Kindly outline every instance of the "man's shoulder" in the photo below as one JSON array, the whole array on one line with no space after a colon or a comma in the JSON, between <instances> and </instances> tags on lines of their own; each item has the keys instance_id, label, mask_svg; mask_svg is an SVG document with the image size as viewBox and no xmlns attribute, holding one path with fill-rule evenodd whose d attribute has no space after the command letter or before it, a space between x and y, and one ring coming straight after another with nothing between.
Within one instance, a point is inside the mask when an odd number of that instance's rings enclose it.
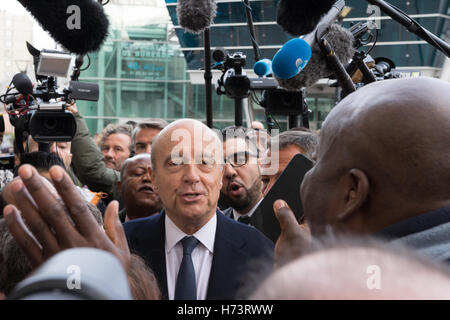
<instances>
[{"instance_id":1,"label":"man's shoulder","mask_svg":"<svg viewBox=\"0 0 450 320\"><path fill-rule=\"evenodd\" d=\"M127 237L140 235L142 233L147 233L159 227L159 223L162 218L162 213L161 213L147 217L132 220L125 223L123 225Z\"/></svg>"},{"instance_id":2,"label":"man's shoulder","mask_svg":"<svg viewBox=\"0 0 450 320\"><path fill-rule=\"evenodd\" d=\"M229 218L232 218L233 209L234 208L230 207L228 208L227 208L221 211L223 214L225 216Z\"/></svg>"},{"instance_id":3,"label":"man's shoulder","mask_svg":"<svg viewBox=\"0 0 450 320\"><path fill-rule=\"evenodd\" d=\"M225 216L221 216L218 220L224 233L228 236L235 241L241 240L245 245L254 245L258 246L262 245L266 247L273 247L274 246L273 242L269 239L261 232L253 226L249 226L240 222L235 221L235 220Z\"/></svg>"}]
</instances>

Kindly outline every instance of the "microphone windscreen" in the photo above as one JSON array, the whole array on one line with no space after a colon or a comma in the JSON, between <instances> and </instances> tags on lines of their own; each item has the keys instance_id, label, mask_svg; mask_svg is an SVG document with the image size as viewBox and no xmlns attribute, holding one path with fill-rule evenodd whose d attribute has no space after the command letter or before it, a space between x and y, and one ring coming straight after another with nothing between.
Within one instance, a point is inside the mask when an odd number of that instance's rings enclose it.
<instances>
[{"instance_id":1,"label":"microphone windscreen","mask_svg":"<svg viewBox=\"0 0 450 320\"><path fill-rule=\"evenodd\" d=\"M334 0L280 0L278 4L277 17L277 23L282 27L284 31L296 36L299 36L307 34L313 31L319 22L322 16L328 12L336 1Z\"/></svg>"},{"instance_id":2,"label":"microphone windscreen","mask_svg":"<svg viewBox=\"0 0 450 320\"><path fill-rule=\"evenodd\" d=\"M49 32L50 36L57 42L70 52L78 54L85 54L89 52L98 51L105 40L108 34L109 21L104 12L102 5L94 0L18 0L33 16L37 20L44 30Z\"/></svg>"},{"instance_id":3,"label":"microphone windscreen","mask_svg":"<svg viewBox=\"0 0 450 320\"><path fill-rule=\"evenodd\" d=\"M283 79L276 77L280 86L291 91L298 91L305 87L310 87L322 78L325 78L333 74L333 70L328 67L324 56L316 42L312 46L312 54L309 62L302 71L295 76L289 79ZM347 30L338 25L334 24L330 26L330 30L326 38L333 49L335 54L344 65L350 61L357 50L353 46L354 38L350 31Z\"/></svg>"},{"instance_id":4,"label":"microphone windscreen","mask_svg":"<svg viewBox=\"0 0 450 320\"><path fill-rule=\"evenodd\" d=\"M214 60L217 62L223 62L226 60L227 56L228 55L226 50L225 49L225 48L220 47L215 50L214 50L212 55Z\"/></svg>"},{"instance_id":5,"label":"microphone windscreen","mask_svg":"<svg viewBox=\"0 0 450 320\"><path fill-rule=\"evenodd\" d=\"M3 114L0 114L0 133L4 133L5 131L5 124L3 116Z\"/></svg>"},{"instance_id":6,"label":"microphone windscreen","mask_svg":"<svg viewBox=\"0 0 450 320\"><path fill-rule=\"evenodd\" d=\"M177 9L177 13L179 25L189 32L196 34L198 34L202 32L211 25L216 15L217 11L217 5L215 0L178 0Z\"/></svg>"},{"instance_id":7,"label":"microphone windscreen","mask_svg":"<svg viewBox=\"0 0 450 320\"><path fill-rule=\"evenodd\" d=\"M254 65L253 69L256 74L261 77L265 76L272 73L272 61L268 59L264 59L257 61Z\"/></svg>"},{"instance_id":8,"label":"microphone windscreen","mask_svg":"<svg viewBox=\"0 0 450 320\"><path fill-rule=\"evenodd\" d=\"M24 73L18 73L13 77L12 82L17 91L22 94L27 95L32 94L33 92L33 86L32 82L28 76Z\"/></svg>"},{"instance_id":9,"label":"microphone windscreen","mask_svg":"<svg viewBox=\"0 0 450 320\"><path fill-rule=\"evenodd\" d=\"M312 51L310 46L305 40L298 38L289 41L276 53L273 59L272 64L272 69L275 76L282 79L289 79L297 75L308 63L311 58Z\"/></svg>"}]
</instances>

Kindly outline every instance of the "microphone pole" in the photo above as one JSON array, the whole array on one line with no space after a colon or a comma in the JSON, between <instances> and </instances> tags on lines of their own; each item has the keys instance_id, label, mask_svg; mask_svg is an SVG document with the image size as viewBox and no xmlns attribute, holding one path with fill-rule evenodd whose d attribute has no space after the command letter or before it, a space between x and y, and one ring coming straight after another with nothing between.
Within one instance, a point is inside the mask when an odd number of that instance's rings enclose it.
<instances>
[{"instance_id":1,"label":"microphone pole","mask_svg":"<svg viewBox=\"0 0 450 320\"><path fill-rule=\"evenodd\" d=\"M212 97L212 86L211 51L210 29L209 27L204 30L204 66L205 70L204 74L205 84L206 113L206 118L207 126L212 129L213 127L213 120Z\"/></svg>"},{"instance_id":2,"label":"microphone pole","mask_svg":"<svg viewBox=\"0 0 450 320\"><path fill-rule=\"evenodd\" d=\"M328 64L329 68L333 70L336 78L340 86L341 86L343 95L342 98L356 91L355 84L354 86L353 82L342 63L339 59L335 54L334 50L331 46L329 42L324 38L328 32L328 28L326 26L322 26L317 29L316 35L316 40L322 53L323 53L326 59L326 63Z\"/></svg>"},{"instance_id":3,"label":"microphone pole","mask_svg":"<svg viewBox=\"0 0 450 320\"><path fill-rule=\"evenodd\" d=\"M450 57L450 45L432 33L421 26L418 22L411 18L405 13L401 12L397 9L388 3L382 0L367 0L367 2L379 7L381 11L382 11L396 21L405 27L408 31L413 33L443 53L448 57Z\"/></svg>"},{"instance_id":4,"label":"microphone pole","mask_svg":"<svg viewBox=\"0 0 450 320\"><path fill-rule=\"evenodd\" d=\"M245 8L247 19L249 29L251 37L254 54L255 61L257 61L261 60L259 53L259 46L256 40L255 29L252 16L252 9L249 3L249 0L243 0L243 1Z\"/></svg>"}]
</instances>

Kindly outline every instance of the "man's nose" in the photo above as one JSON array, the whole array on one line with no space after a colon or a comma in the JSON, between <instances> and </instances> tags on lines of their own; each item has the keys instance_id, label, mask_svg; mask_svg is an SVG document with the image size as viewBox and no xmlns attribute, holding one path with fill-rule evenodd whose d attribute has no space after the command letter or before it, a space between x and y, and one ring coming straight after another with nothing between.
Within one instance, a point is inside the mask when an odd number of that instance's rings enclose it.
<instances>
[{"instance_id":1,"label":"man's nose","mask_svg":"<svg viewBox=\"0 0 450 320\"><path fill-rule=\"evenodd\" d=\"M114 158L115 153L114 152L112 148L108 149L104 154L104 157L107 158Z\"/></svg>"},{"instance_id":2,"label":"man's nose","mask_svg":"<svg viewBox=\"0 0 450 320\"><path fill-rule=\"evenodd\" d=\"M224 176L229 179L231 179L237 176L237 173L235 169L231 164L227 163L226 162L224 172Z\"/></svg>"},{"instance_id":3,"label":"man's nose","mask_svg":"<svg viewBox=\"0 0 450 320\"><path fill-rule=\"evenodd\" d=\"M147 170L141 177L142 180L147 182L151 182L150 172Z\"/></svg>"},{"instance_id":4,"label":"man's nose","mask_svg":"<svg viewBox=\"0 0 450 320\"><path fill-rule=\"evenodd\" d=\"M197 165L195 164L186 164L183 178L184 182L191 184L196 183L200 181L200 176L198 170L199 170Z\"/></svg>"},{"instance_id":5,"label":"man's nose","mask_svg":"<svg viewBox=\"0 0 450 320\"><path fill-rule=\"evenodd\" d=\"M151 144L147 144L145 150L145 151L147 154L151 154L152 145Z\"/></svg>"}]
</instances>

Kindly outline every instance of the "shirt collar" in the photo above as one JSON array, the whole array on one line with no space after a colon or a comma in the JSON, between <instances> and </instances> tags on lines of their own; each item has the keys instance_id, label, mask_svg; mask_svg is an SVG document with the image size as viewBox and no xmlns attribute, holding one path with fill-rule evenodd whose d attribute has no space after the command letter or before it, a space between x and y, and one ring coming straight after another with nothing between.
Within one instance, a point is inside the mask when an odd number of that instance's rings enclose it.
<instances>
[{"instance_id":1,"label":"shirt collar","mask_svg":"<svg viewBox=\"0 0 450 320\"><path fill-rule=\"evenodd\" d=\"M208 249L213 254L215 236L217 224L217 214L214 214L212 218L199 230L194 234L192 236L196 237L202 245ZM166 215L165 220L166 242L166 252L169 253L185 236L189 236L179 229L171 219Z\"/></svg>"},{"instance_id":2,"label":"shirt collar","mask_svg":"<svg viewBox=\"0 0 450 320\"><path fill-rule=\"evenodd\" d=\"M244 214L242 214L238 212L233 208L233 214L235 218L235 220L237 220L242 216L246 216L251 217L257 208L264 198L261 198L256 204L248 213Z\"/></svg>"}]
</instances>

